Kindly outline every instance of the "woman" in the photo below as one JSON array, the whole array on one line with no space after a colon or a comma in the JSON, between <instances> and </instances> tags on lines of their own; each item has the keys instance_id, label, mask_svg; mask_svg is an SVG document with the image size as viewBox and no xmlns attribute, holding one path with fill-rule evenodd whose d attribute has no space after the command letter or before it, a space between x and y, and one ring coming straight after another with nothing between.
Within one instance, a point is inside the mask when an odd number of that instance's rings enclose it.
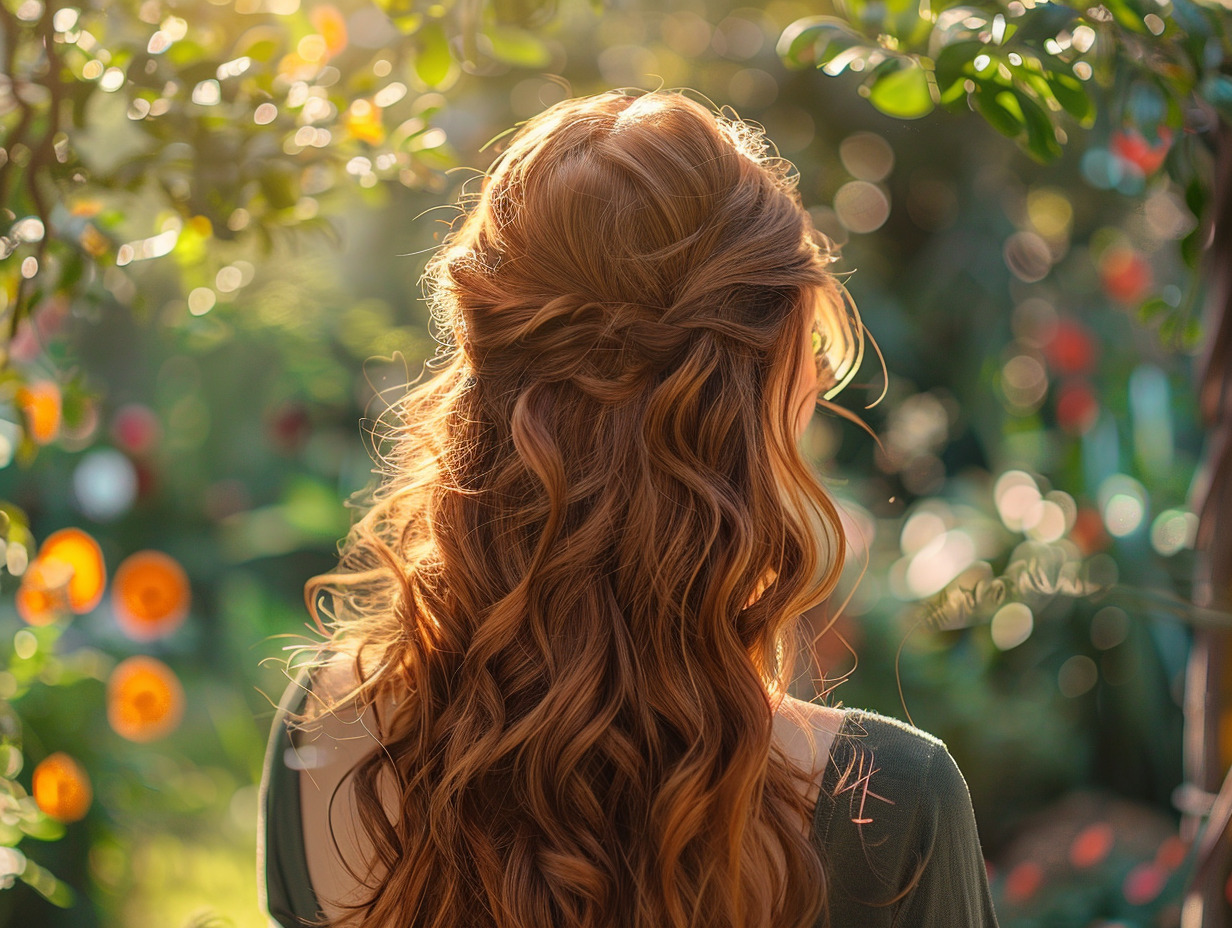
<instances>
[{"instance_id":1,"label":"woman","mask_svg":"<svg viewBox=\"0 0 1232 928\"><path fill-rule=\"evenodd\" d=\"M883 717L806 703L787 697L798 617L834 591L845 553L838 513L796 446L811 413L850 380L861 351L860 328L794 189L794 178L755 130L674 93L613 93L561 102L522 126L487 176L478 199L429 264L426 279L435 317L450 344L435 374L394 405L383 479L368 513L349 534L338 571L308 584L309 608L330 602L329 641L286 694L273 730L264 783L263 872L268 909L286 927L314 920L366 928L668 928L995 924L967 787L942 743Z\"/></svg>"}]
</instances>

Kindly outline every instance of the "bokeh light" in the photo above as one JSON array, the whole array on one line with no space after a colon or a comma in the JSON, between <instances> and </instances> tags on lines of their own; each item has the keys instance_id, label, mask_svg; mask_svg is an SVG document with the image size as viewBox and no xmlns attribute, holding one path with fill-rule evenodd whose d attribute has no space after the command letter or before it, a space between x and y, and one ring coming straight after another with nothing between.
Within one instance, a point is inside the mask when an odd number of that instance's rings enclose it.
<instances>
[{"instance_id":1,"label":"bokeh light","mask_svg":"<svg viewBox=\"0 0 1232 928\"><path fill-rule=\"evenodd\" d=\"M1032 413L1042 405L1048 389L1047 373L1042 363L1035 357L1026 353L1013 355L1004 365L1001 372L1001 386L1011 412L1021 415Z\"/></svg>"},{"instance_id":2,"label":"bokeh light","mask_svg":"<svg viewBox=\"0 0 1232 928\"><path fill-rule=\"evenodd\" d=\"M142 743L157 740L169 734L179 725L184 709L184 692L178 678L166 664L150 656L138 655L125 660L115 667L109 678L107 686L107 714L110 725L117 734L131 741Z\"/></svg>"},{"instance_id":3,"label":"bokeh light","mask_svg":"<svg viewBox=\"0 0 1232 928\"><path fill-rule=\"evenodd\" d=\"M74 758L64 752L57 752L48 756L37 765L32 776L32 791L36 804L46 814L62 822L75 822L85 817L92 803L93 793L91 782L86 772Z\"/></svg>"},{"instance_id":4,"label":"bokeh light","mask_svg":"<svg viewBox=\"0 0 1232 928\"><path fill-rule=\"evenodd\" d=\"M907 586L913 596L920 598L939 592L975 561L975 546L970 534L962 528L956 528L943 533L935 538L914 555L907 566L905 578Z\"/></svg>"},{"instance_id":5,"label":"bokeh light","mask_svg":"<svg viewBox=\"0 0 1232 928\"><path fill-rule=\"evenodd\" d=\"M1128 635L1129 627L1129 616L1123 609L1113 606L1105 606L1095 613L1091 621L1090 637L1093 645L1099 650L1108 650L1116 647L1124 642Z\"/></svg>"},{"instance_id":6,"label":"bokeh light","mask_svg":"<svg viewBox=\"0 0 1232 928\"><path fill-rule=\"evenodd\" d=\"M117 568L113 583L113 608L117 622L126 635L136 640L149 640L166 636L179 627L188 613L191 600L191 591L187 575L177 561L165 553L153 550L143 550L130 555Z\"/></svg>"},{"instance_id":7,"label":"bokeh light","mask_svg":"<svg viewBox=\"0 0 1232 928\"><path fill-rule=\"evenodd\" d=\"M1095 662L1089 657L1085 655L1074 655L1063 663L1058 674L1058 686L1062 694L1069 698L1076 698L1090 691L1098 681L1099 672Z\"/></svg>"},{"instance_id":8,"label":"bokeh light","mask_svg":"<svg viewBox=\"0 0 1232 928\"><path fill-rule=\"evenodd\" d=\"M1029 219L1036 232L1046 240L1064 240L1069 234L1073 219L1073 206L1063 190L1047 187L1033 190L1027 196L1026 208Z\"/></svg>"},{"instance_id":9,"label":"bokeh light","mask_svg":"<svg viewBox=\"0 0 1232 928\"><path fill-rule=\"evenodd\" d=\"M62 403L61 390L55 382L46 380L32 382L19 387L16 395L17 403L23 414L28 435L36 444L45 445L53 441L58 435L61 427Z\"/></svg>"},{"instance_id":10,"label":"bokeh light","mask_svg":"<svg viewBox=\"0 0 1232 928\"><path fill-rule=\"evenodd\" d=\"M999 650L1008 651L1024 643L1031 635L1034 625L1034 617L1031 609L1022 602L1005 603L993 616L990 626L990 633L994 644Z\"/></svg>"},{"instance_id":11,"label":"bokeh light","mask_svg":"<svg viewBox=\"0 0 1232 928\"><path fill-rule=\"evenodd\" d=\"M839 150L840 159L844 167L853 178L874 183L882 181L889 176L893 168L895 159L893 150L886 140L873 132L858 132L848 136L840 143Z\"/></svg>"},{"instance_id":12,"label":"bokeh light","mask_svg":"<svg viewBox=\"0 0 1232 928\"><path fill-rule=\"evenodd\" d=\"M834 197L833 208L843 226L851 232L861 234L870 233L880 228L889 217L890 207L889 198L881 188L867 181L855 180L841 186Z\"/></svg>"},{"instance_id":13,"label":"bokeh light","mask_svg":"<svg viewBox=\"0 0 1232 928\"><path fill-rule=\"evenodd\" d=\"M912 556L925 548L949 528L953 520L948 506L921 504L904 522L900 537L900 549L905 556Z\"/></svg>"},{"instance_id":14,"label":"bokeh light","mask_svg":"<svg viewBox=\"0 0 1232 928\"><path fill-rule=\"evenodd\" d=\"M129 457L114 449L101 448L86 452L73 472L73 487L75 499L82 513L95 521L104 522L114 520L129 510L136 498L138 489L138 477L136 469Z\"/></svg>"},{"instance_id":15,"label":"bokeh light","mask_svg":"<svg viewBox=\"0 0 1232 928\"><path fill-rule=\"evenodd\" d=\"M1069 859L1073 866L1079 869L1087 869L1097 865L1107 858L1113 847L1115 840L1115 834L1111 826L1106 822L1096 822L1081 830L1072 843L1069 850Z\"/></svg>"},{"instance_id":16,"label":"bokeh light","mask_svg":"<svg viewBox=\"0 0 1232 928\"><path fill-rule=\"evenodd\" d=\"M1028 231L1019 231L1009 237L1004 246L1003 255L1006 265L1015 276L1021 280L1029 283L1041 280L1048 274L1052 267L1053 261L1052 253L1046 241L1038 234Z\"/></svg>"},{"instance_id":17,"label":"bokeh light","mask_svg":"<svg viewBox=\"0 0 1232 928\"><path fill-rule=\"evenodd\" d=\"M28 624L38 626L51 624L70 613L67 588L71 574L69 566L56 562L42 562L36 561L27 567L23 575L21 584L15 594L15 607L22 620Z\"/></svg>"},{"instance_id":18,"label":"bokeh light","mask_svg":"<svg viewBox=\"0 0 1232 928\"><path fill-rule=\"evenodd\" d=\"M113 416L110 432L113 441L122 449L133 455L141 456L151 453L158 445L162 437L162 426L157 416L149 407L135 403L122 405Z\"/></svg>"},{"instance_id":19,"label":"bokeh light","mask_svg":"<svg viewBox=\"0 0 1232 928\"><path fill-rule=\"evenodd\" d=\"M1168 509L1161 512L1153 521L1150 534L1151 544L1155 551L1166 557L1172 556L1185 549L1194 547L1199 521L1197 515L1191 512L1174 509Z\"/></svg>"},{"instance_id":20,"label":"bokeh light","mask_svg":"<svg viewBox=\"0 0 1232 928\"><path fill-rule=\"evenodd\" d=\"M60 565L67 570L68 579L64 586L68 604L73 612L80 614L91 611L101 600L106 584L106 572L101 548L95 539L87 533L77 528L67 528L49 535L40 548L37 562L41 568L53 572L60 570L54 565Z\"/></svg>"},{"instance_id":21,"label":"bokeh light","mask_svg":"<svg viewBox=\"0 0 1232 928\"><path fill-rule=\"evenodd\" d=\"M1125 474L1113 474L1106 478L1100 485L1098 496L1105 526L1110 535L1120 538L1130 535L1140 527L1146 515L1147 495L1145 489L1140 482Z\"/></svg>"},{"instance_id":22,"label":"bokeh light","mask_svg":"<svg viewBox=\"0 0 1232 928\"><path fill-rule=\"evenodd\" d=\"M1042 499L1039 488L1033 477L1021 470L1010 470L1000 475L994 485L994 499L997 510L1005 526L1012 531L1023 531L1027 522L1035 512Z\"/></svg>"}]
</instances>

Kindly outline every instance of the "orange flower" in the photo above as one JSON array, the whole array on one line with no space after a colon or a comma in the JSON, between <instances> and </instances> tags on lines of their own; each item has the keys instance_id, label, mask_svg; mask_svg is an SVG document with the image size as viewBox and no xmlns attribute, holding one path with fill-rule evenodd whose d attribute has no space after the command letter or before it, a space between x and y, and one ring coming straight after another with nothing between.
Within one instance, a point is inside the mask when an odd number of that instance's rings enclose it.
<instances>
[{"instance_id":1,"label":"orange flower","mask_svg":"<svg viewBox=\"0 0 1232 928\"><path fill-rule=\"evenodd\" d=\"M25 416L27 432L32 440L39 445L45 445L54 440L59 432L61 423L61 392L56 382L43 380L32 382L19 388L16 395L17 403Z\"/></svg>"},{"instance_id":2,"label":"orange flower","mask_svg":"<svg viewBox=\"0 0 1232 928\"><path fill-rule=\"evenodd\" d=\"M107 715L112 728L121 736L135 742L149 742L165 736L178 726L184 710L184 694L181 684L172 670L160 661L151 657L140 655L123 660L112 672L107 685Z\"/></svg>"},{"instance_id":3,"label":"orange flower","mask_svg":"<svg viewBox=\"0 0 1232 928\"><path fill-rule=\"evenodd\" d=\"M27 624L38 626L49 625L71 611L68 588L72 578L71 568L60 561L43 561L37 558L27 568L22 577L22 582L15 595L15 605L20 616Z\"/></svg>"},{"instance_id":4,"label":"orange flower","mask_svg":"<svg viewBox=\"0 0 1232 928\"><path fill-rule=\"evenodd\" d=\"M89 810L92 800L92 787L86 772L73 758L61 751L50 755L37 765L33 773L33 794L37 805L46 814L64 822L81 820Z\"/></svg>"},{"instance_id":5,"label":"orange flower","mask_svg":"<svg viewBox=\"0 0 1232 928\"><path fill-rule=\"evenodd\" d=\"M94 609L101 600L106 583L106 572L101 548L89 534L78 528L66 528L52 534L42 543L37 560L42 565L65 564L71 573L67 583L67 598L69 607L77 614L84 614Z\"/></svg>"},{"instance_id":6,"label":"orange flower","mask_svg":"<svg viewBox=\"0 0 1232 928\"><path fill-rule=\"evenodd\" d=\"M113 602L116 618L122 630L134 640L150 640L167 635L179 626L187 614L192 594L187 576L176 560L154 549L135 552L122 562L116 572L113 583Z\"/></svg>"},{"instance_id":7,"label":"orange flower","mask_svg":"<svg viewBox=\"0 0 1232 928\"><path fill-rule=\"evenodd\" d=\"M325 41L326 53L328 57L332 57L345 49L348 39L346 21L342 13L335 6L324 4L313 8L309 15L309 19L312 25Z\"/></svg>"},{"instance_id":8,"label":"orange flower","mask_svg":"<svg viewBox=\"0 0 1232 928\"><path fill-rule=\"evenodd\" d=\"M75 217L81 217L90 218L96 216L102 211L104 204L101 199L91 198L82 198L74 200L70 203L70 214Z\"/></svg>"},{"instance_id":9,"label":"orange flower","mask_svg":"<svg viewBox=\"0 0 1232 928\"><path fill-rule=\"evenodd\" d=\"M111 244L109 239L90 223L85 223L79 236L79 241L83 249L93 257L99 257L107 252Z\"/></svg>"}]
</instances>

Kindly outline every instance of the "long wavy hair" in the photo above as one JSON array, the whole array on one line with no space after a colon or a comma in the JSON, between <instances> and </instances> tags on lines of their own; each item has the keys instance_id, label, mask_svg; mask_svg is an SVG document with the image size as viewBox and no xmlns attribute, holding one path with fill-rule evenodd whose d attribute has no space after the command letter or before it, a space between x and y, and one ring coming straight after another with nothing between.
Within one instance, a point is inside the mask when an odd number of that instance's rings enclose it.
<instances>
[{"instance_id":1,"label":"long wavy hair","mask_svg":"<svg viewBox=\"0 0 1232 928\"><path fill-rule=\"evenodd\" d=\"M519 127L429 265L424 279L443 346L428 377L391 405L384 419L383 477L343 546L339 568L308 583L305 595L333 650L353 655L358 684L346 699L379 711L382 745L352 771L358 824L373 842L373 859L354 869L365 893L343 922L365 928L804 928L824 907L825 881L797 768L772 740L772 721L794 669L800 616L831 594L842 566L845 545L836 508L797 448L793 397L811 330L825 403L853 374L864 342L855 309L828 268L833 257L801 205L794 172L756 129L674 92L611 93L561 102ZM396 791L392 821L381 798L380 783Z\"/></svg>"}]
</instances>

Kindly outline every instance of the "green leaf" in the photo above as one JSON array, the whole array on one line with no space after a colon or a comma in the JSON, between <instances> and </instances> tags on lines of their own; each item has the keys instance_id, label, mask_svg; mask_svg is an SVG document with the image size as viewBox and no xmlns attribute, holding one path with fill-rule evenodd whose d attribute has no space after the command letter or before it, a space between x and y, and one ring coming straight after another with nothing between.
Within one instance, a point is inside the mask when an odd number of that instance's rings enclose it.
<instances>
[{"instance_id":1,"label":"green leaf","mask_svg":"<svg viewBox=\"0 0 1232 928\"><path fill-rule=\"evenodd\" d=\"M546 44L530 31L512 26L497 26L489 29L485 32L492 44L492 53L497 59L512 65L529 68L543 68L551 62L551 54Z\"/></svg>"},{"instance_id":2,"label":"green leaf","mask_svg":"<svg viewBox=\"0 0 1232 928\"><path fill-rule=\"evenodd\" d=\"M977 90L971 97L976 109L994 129L1010 138L1016 138L1024 128L1023 119L1005 106L1004 97L1013 99L1012 95L1004 91L994 94L983 84L977 84Z\"/></svg>"},{"instance_id":3,"label":"green leaf","mask_svg":"<svg viewBox=\"0 0 1232 928\"><path fill-rule=\"evenodd\" d=\"M448 43L448 39L440 22L433 22L420 30L418 37L418 53L413 60L416 73L424 83L431 87L437 87L447 80L455 64Z\"/></svg>"},{"instance_id":4,"label":"green leaf","mask_svg":"<svg viewBox=\"0 0 1232 928\"><path fill-rule=\"evenodd\" d=\"M1208 191L1200 177L1196 176L1185 187L1185 200L1187 208L1196 216L1201 216L1208 200Z\"/></svg>"},{"instance_id":5,"label":"green leaf","mask_svg":"<svg viewBox=\"0 0 1232 928\"><path fill-rule=\"evenodd\" d=\"M911 59L894 59L894 65L875 77L869 91L869 100L879 110L888 115L905 119L919 118L932 111L935 105L930 92L927 73L918 63Z\"/></svg>"},{"instance_id":6,"label":"green leaf","mask_svg":"<svg viewBox=\"0 0 1232 928\"><path fill-rule=\"evenodd\" d=\"M1149 324L1162 315L1172 311L1172 306L1162 298L1157 295L1142 302L1137 311L1137 316L1140 322Z\"/></svg>"},{"instance_id":7,"label":"green leaf","mask_svg":"<svg viewBox=\"0 0 1232 928\"><path fill-rule=\"evenodd\" d=\"M945 94L949 92L954 83L959 83L975 74L973 63L974 58L986 50L986 46L977 40L963 40L945 45L938 54L935 63L935 74L939 89Z\"/></svg>"},{"instance_id":8,"label":"green leaf","mask_svg":"<svg viewBox=\"0 0 1232 928\"><path fill-rule=\"evenodd\" d=\"M1201 344L1204 332L1200 318L1192 315L1185 323L1180 333L1180 344L1183 350L1193 350Z\"/></svg>"},{"instance_id":9,"label":"green leaf","mask_svg":"<svg viewBox=\"0 0 1232 928\"><path fill-rule=\"evenodd\" d=\"M840 10L851 23L857 27L870 27L874 33L886 31L887 9L883 0L843 0L838 6Z\"/></svg>"},{"instance_id":10,"label":"green leaf","mask_svg":"<svg viewBox=\"0 0 1232 928\"><path fill-rule=\"evenodd\" d=\"M880 16L881 27L878 31L894 36L898 41L897 47L902 50L912 49L925 50L921 46L925 45L932 28L932 20L921 17L919 0L886 0Z\"/></svg>"},{"instance_id":11,"label":"green leaf","mask_svg":"<svg viewBox=\"0 0 1232 928\"><path fill-rule=\"evenodd\" d=\"M1177 313L1172 313L1164 317L1160 325L1158 332L1160 343L1168 347L1175 347L1178 340L1178 334L1181 327L1182 316Z\"/></svg>"},{"instance_id":12,"label":"green leaf","mask_svg":"<svg viewBox=\"0 0 1232 928\"><path fill-rule=\"evenodd\" d=\"M798 20L787 27L782 34L776 48L777 53L787 64L798 67L822 66L840 52L856 45L864 44L866 40L856 32L843 20L833 16L814 16Z\"/></svg>"},{"instance_id":13,"label":"green leaf","mask_svg":"<svg viewBox=\"0 0 1232 928\"><path fill-rule=\"evenodd\" d=\"M335 539L346 533L348 519L337 505L337 495L331 487L307 477L297 477L292 479L279 507L283 513L287 523L304 535L325 539Z\"/></svg>"},{"instance_id":14,"label":"green leaf","mask_svg":"<svg viewBox=\"0 0 1232 928\"><path fill-rule=\"evenodd\" d=\"M237 54L241 53L255 61L263 63L267 63L274 59L281 51L282 45L281 37L276 33L271 35L266 27L258 27L245 34L236 47Z\"/></svg>"},{"instance_id":15,"label":"green leaf","mask_svg":"<svg viewBox=\"0 0 1232 928\"><path fill-rule=\"evenodd\" d=\"M262 193L271 207L276 210L287 209L298 203L299 195L298 173L293 165L277 161L268 161L259 175L258 182Z\"/></svg>"},{"instance_id":16,"label":"green leaf","mask_svg":"<svg viewBox=\"0 0 1232 928\"><path fill-rule=\"evenodd\" d=\"M195 82L204 79L197 74L202 69L207 69L208 76L213 76L219 62L207 54L205 48L198 43L189 39L182 39L171 46L164 54L166 60L176 66L177 72L192 68L198 69L184 80Z\"/></svg>"},{"instance_id":17,"label":"green leaf","mask_svg":"<svg viewBox=\"0 0 1232 928\"><path fill-rule=\"evenodd\" d=\"M422 21L422 14L415 12L413 0L377 0L377 6L382 9L394 24L398 28L408 35L417 30ZM403 29L404 25L413 26L409 29Z\"/></svg>"},{"instance_id":18,"label":"green leaf","mask_svg":"<svg viewBox=\"0 0 1232 928\"><path fill-rule=\"evenodd\" d=\"M1124 0L1101 0L1101 4L1110 11L1118 24L1129 31L1144 35L1151 35L1144 22L1142 11Z\"/></svg>"},{"instance_id":19,"label":"green leaf","mask_svg":"<svg viewBox=\"0 0 1232 928\"><path fill-rule=\"evenodd\" d=\"M1181 239L1180 250L1183 260L1190 269L1196 269L1201 259L1204 250L1202 237L1203 227L1200 222L1199 225L1192 230Z\"/></svg>"},{"instance_id":20,"label":"green leaf","mask_svg":"<svg viewBox=\"0 0 1232 928\"><path fill-rule=\"evenodd\" d=\"M954 82L945 90L940 95L940 104L948 106L965 97L967 91L966 90L964 81L960 80Z\"/></svg>"},{"instance_id":21,"label":"green leaf","mask_svg":"<svg viewBox=\"0 0 1232 928\"><path fill-rule=\"evenodd\" d=\"M1064 110L1077 120L1084 127L1089 128L1094 122L1096 113L1094 105L1087 91L1087 85L1071 75L1060 73L1048 73L1046 77L1049 88Z\"/></svg>"},{"instance_id":22,"label":"green leaf","mask_svg":"<svg viewBox=\"0 0 1232 928\"><path fill-rule=\"evenodd\" d=\"M390 18L395 27L404 35L412 35L418 31L422 26L425 20L423 13L412 13L398 14L390 13Z\"/></svg>"},{"instance_id":23,"label":"green leaf","mask_svg":"<svg viewBox=\"0 0 1232 928\"><path fill-rule=\"evenodd\" d=\"M1027 129L1027 151L1041 163L1048 163L1061 156L1062 148L1056 137L1055 127L1049 114L1025 93L1016 90L1015 96Z\"/></svg>"}]
</instances>

